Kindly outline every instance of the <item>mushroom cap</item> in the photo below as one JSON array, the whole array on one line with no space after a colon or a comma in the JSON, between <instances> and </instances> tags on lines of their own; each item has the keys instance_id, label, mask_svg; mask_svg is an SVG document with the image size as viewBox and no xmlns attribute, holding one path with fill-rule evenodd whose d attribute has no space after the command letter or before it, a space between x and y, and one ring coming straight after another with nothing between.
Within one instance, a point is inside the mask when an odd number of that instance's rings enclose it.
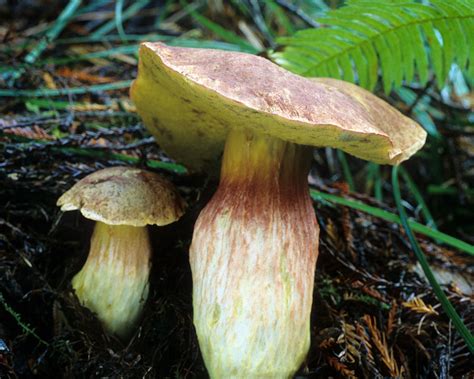
<instances>
[{"instance_id":1,"label":"mushroom cap","mask_svg":"<svg viewBox=\"0 0 474 379\"><path fill-rule=\"evenodd\" d=\"M112 167L97 171L82 179L60 197L57 202L62 211L79 210L86 218L112 225L144 226L149 224L164 225L174 222L184 213L185 203L178 193L173 184L157 174L130 167Z\"/></svg>"},{"instance_id":2,"label":"mushroom cap","mask_svg":"<svg viewBox=\"0 0 474 379\"><path fill-rule=\"evenodd\" d=\"M426 133L419 125L373 94L355 85L338 80L326 78L310 79L296 75L261 57L243 53L206 49L171 47L158 43L142 43L140 50L139 75L132 85L131 96L146 126L169 155L193 169L200 170L209 166L215 166L222 151L227 133L232 128L246 128L295 143L320 147L327 146L341 149L360 158L383 164L397 164L407 159L424 145Z\"/></svg>"}]
</instances>

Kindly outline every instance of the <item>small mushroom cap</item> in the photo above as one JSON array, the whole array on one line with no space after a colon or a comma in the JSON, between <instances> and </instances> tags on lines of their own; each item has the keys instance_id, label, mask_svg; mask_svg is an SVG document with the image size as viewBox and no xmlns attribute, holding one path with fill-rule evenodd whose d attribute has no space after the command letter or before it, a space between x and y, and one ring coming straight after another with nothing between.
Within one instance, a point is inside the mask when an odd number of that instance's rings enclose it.
<instances>
[{"instance_id":1,"label":"small mushroom cap","mask_svg":"<svg viewBox=\"0 0 474 379\"><path fill-rule=\"evenodd\" d=\"M199 170L209 166L215 166L222 151L227 133L232 128L246 128L298 144L339 148L360 158L383 164L397 164L407 159L424 145L426 133L419 125L373 94L355 85L334 79L309 79L291 73L263 58L249 54L207 49L170 47L159 43L143 43L140 50L139 74L131 89L131 96L144 123L167 153L190 168Z\"/></svg>"},{"instance_id":2,"label":"small mushroom cap","mask_svg":"<svg viewBox=\"0 0 474 379\"><path fill-rule=\"evenodd\" d=\"M86 218L112 225L144 226L149 224L164 225L174 222L184 213L185 203L178 193L173 184L157 174L130 167L112 167L103 169L89 175L82 179L60 197L57 202L62 211L79 210Z\"/></svg>"}]
</instances>

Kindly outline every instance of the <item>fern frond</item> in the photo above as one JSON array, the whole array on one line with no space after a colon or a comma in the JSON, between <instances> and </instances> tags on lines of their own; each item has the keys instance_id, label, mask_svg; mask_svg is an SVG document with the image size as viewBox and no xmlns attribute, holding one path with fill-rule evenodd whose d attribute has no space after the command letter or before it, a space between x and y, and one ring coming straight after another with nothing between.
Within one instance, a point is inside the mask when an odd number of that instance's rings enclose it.
<instances>
[{"instance_id":1,"label":"fern frond","mask_svg":"<svg viewBox=\"0 0 474 379\"><path fill-rule=\"evenodd\" d=\"M474 35L474 0L430 0L429 6L412 0L347 0L344 7L329 11L317 21L326 27L302 30L290 37L282 37L278 41L283 47L282 51L272 52L272 57L277 63L301 75L308 76L333 77L356 83L372 91L375 86L380 72L384 89L388 93L392 87L400 87L403 82L410 83L416 75L421 85L425 85L429 78L429 70L433 70L439 87L443 86L451 65L455 63L461 68L468 68L469 76L474 76L474 45L469 41Z\"/></svg>"}]
</instances>

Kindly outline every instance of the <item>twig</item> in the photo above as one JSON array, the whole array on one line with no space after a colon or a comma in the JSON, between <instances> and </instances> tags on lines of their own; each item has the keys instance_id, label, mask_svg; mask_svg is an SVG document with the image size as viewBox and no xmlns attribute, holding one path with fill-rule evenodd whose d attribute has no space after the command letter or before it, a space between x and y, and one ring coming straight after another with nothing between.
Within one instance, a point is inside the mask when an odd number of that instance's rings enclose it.
<instances>
[{"instance_id":1,"label":"twig","mask_svg":"<svg viewBox=\"0 0 474 379\"><path fill-rule=\"evenodd\" d=\"M119 81L112 83L87 86L70 88L52 89L42 88L34 90L16 90L0 89L0 97L31 97L62 96L72 94L82 94L94 92L115 90L122 89L130 87L132 80L126 80L122 81Z\"/></svg>"},{"instance_id":2,"label":"twig","mask_svg":"<svg viewBox=\"0 0 474 379\"><path fill-rule=\"evenodd\" d=\"M48 142L40 140L31 140L25 137L18 138L18 139L29 140L32 142L26 144L28 148L32 148L36 150L48 149L53 152L65 154L79 155L99 159L115 160L133 164L137 164L143 161L142 159L123 154L111 152L110 148L105 151L90 147L86 148L62 144L58 145L58 141ZM185 167L175 163L148 159L145 159L144 162L149 168L162 169L179 174L183 174L187 173L187 169ZM21 150L22 148L21 144L16 144L17 149ZM64 139L60 142L64 143Z\"/></svg>"},{"instance_id":3,"label":"twig","mask_svg":"<svg viewBox=\"0 0 474 379\"><path fill-rule=\"evenodd\" d=\"M2 132L11 129L20 128L37 125L42 125L63 123L68 120L70 113L62 113L53 119L51 116L43 116L28 118L19 118L18 121L14 119L11 119L12 124L8 124L9 119L0 119L0 132ZM74 114L75 118L86 117L92 117L96 118L107 117L113 118L114 117L128 117L137 119L140 117L135 113L120 111L113 111L108 110L104 111L76 111Z\"/></svg>"}]
</instances>

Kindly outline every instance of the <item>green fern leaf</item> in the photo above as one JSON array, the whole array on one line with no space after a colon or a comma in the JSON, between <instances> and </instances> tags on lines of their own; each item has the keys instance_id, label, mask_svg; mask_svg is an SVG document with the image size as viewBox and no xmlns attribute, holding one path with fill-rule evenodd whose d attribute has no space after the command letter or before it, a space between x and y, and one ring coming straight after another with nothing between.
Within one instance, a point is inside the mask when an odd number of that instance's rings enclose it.
<instances>
[{"instance_id":1,"label":"green fern leaf","mask_svg":"<svg viewBox=\"0 0 474 379\"><path fill-rule=\"evenodd\" d=\"M355 82L372 91L380 75L385 92L389 92L394 87L400 87L403 82L410 83L415 77L423 85L428 81L430 69L434 72L438 86L443 86L452 64L456 63L461 69L467 68L469 76L474 76L474 44L469 42L474 36L474 0L430 0L428 4L420 3L416 0L347 0L344 6L335 10L328 10L318 21L325 27L302 30L290 37L279 38L278 42L283 48L270 54L277 63L299 74L306 76L329 76Z\"/></svg>"}]
</instances>

